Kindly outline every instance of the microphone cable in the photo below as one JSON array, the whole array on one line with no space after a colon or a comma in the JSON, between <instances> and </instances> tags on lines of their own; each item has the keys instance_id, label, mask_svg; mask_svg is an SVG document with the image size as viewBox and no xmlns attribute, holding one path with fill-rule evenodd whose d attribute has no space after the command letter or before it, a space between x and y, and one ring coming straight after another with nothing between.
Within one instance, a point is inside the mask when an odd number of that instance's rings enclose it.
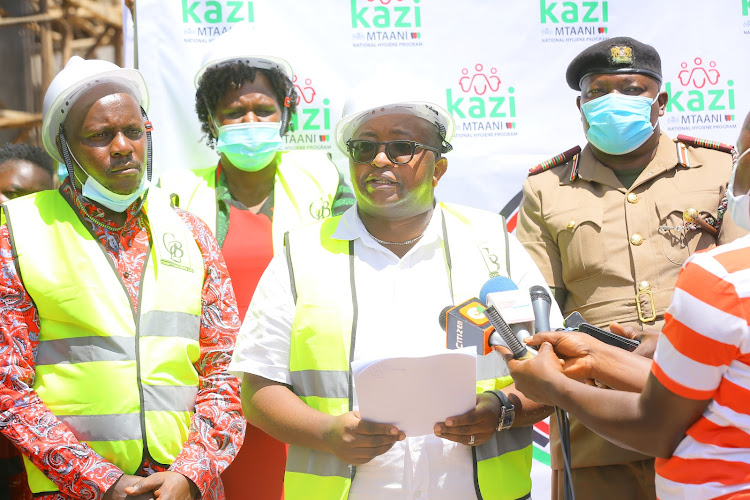
<instances>
[{"instance_id":1,"label":"microphone cable","mask_svg":"<svg viewBox=\"0 0 750 500\"><path fill-rule=\"evenodd\" d=\"M570 426L568 415L566 411L559 407L555 407L555 414L557 421L564 466L564 496L565 500L575 500L575 495L573 485L571 469Z\"/></svg>"}]
</instances>

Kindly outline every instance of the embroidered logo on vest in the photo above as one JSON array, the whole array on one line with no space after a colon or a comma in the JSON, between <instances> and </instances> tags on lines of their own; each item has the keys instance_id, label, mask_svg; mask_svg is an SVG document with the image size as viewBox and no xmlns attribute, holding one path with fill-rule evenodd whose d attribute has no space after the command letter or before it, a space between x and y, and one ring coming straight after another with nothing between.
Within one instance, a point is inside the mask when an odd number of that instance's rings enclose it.
<instances>
[{"instance_id":1,"label":"embroidered logo on vest","mask_svg":"<svg viewBox=\"0 0 750 500\"><path fill-rule=\"evenodd\" d=\"M481 247L482 251L487 255L485 261L489 268L491 263L494 267L494 271L493 269L489 269L489 276L490 278L495 277L500 275L499 270L500 270L500 266L498 262L498 256L490 251L490 247Z\"/></svg>"},{"instance_id":2,"label":"embroidered logo on vest","mask_svg":"<svg viewBox=\"0 0 750 500\"><path fill-rule=\"evenodd\" d=\"M160 259L160 263L172 267L190 272L194 272L189 261L187 263L183 263L183 259L186 255L184 248L184 243L178 239L173 233L164 233L162 240L163 245L166 252L165 255L169 255L169 259L164 258Z\"/></svg>"},{"instance_id":3,"label":"embroidered logo on vest","mask_svg":"<svg viewBox=\"0 0 750 500\"><path fill-rule=\"evenodd\" d=\"M309 207L309 212L312 217L317 220L321 220L330 217L332 214L331 205L328 199L324 198L320 198L320 199L311 203Z\"/></svg>"}]
</instances>

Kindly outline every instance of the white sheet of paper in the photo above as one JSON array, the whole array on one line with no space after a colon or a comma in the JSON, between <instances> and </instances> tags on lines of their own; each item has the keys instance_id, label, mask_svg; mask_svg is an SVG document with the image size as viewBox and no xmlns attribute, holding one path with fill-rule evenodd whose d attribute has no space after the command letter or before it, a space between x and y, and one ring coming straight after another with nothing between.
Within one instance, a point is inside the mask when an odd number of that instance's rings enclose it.
<instances>
[{"instance_id":1,"label":"white sheet of paper","mask_svg":"<svg viewBox=\"0 0 750 500\"><path fill-rule=\"evenodd\" d=\"M448 417L462 414L476 407L476 350L472 347L455 350L449 350L436 354L420 356L354 361L352 367L360 414L363 420L395 425L408 436L419 436L433 433L435 423L444 421Z\"/></svg>"}]
</instances>

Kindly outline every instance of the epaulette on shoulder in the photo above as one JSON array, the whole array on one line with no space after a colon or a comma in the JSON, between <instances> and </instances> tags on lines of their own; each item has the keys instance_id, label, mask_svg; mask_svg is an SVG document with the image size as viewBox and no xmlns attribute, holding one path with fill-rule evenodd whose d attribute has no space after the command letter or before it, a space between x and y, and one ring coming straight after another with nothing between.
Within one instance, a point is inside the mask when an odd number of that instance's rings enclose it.
<instances>
[{"instance_id":1,"label":"epaulette on shoulder","mask_svg":"<svg viewBox=\"0 0 750 500\"><path fill-rule=\"evenodd\" d=\"M577 175L579 154L580 154L581 150L580 146L576 146L543 162L529 169L529 176L535 175L561 165L563 165L573 160L574 164L571 176L571 181L575 179Z\"/></svg>"},{"instance_id":2,"label":"epaulette on shoulder","mask_svg":"<svg viewBox=\"0 0 750 500\"><path fill-rule=\"evenodd\" d=\"M676 139L677 153L681 164L690 168L690 161L687 152L687 147L712 149L736 156L736 149L733 145L705 139L697 138L680 134Z\"/></svg>"}]
</instances>

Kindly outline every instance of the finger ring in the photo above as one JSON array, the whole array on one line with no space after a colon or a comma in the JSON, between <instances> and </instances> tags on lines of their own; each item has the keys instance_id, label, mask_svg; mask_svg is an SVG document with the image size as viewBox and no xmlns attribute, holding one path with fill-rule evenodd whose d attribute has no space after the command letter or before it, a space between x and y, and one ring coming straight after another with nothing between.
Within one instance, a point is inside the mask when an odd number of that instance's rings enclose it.
<instances>
[{"instance_id":1,"label":"finger ring","mask_svg":"<svg viewBox=\"0 0 750 500\"><path fill-rule=\"evenodd\" d=\"M475 436L473 435L471 435L469 440L468 445L473 445L475 442Z\"/></svg>"}]
</instances>

